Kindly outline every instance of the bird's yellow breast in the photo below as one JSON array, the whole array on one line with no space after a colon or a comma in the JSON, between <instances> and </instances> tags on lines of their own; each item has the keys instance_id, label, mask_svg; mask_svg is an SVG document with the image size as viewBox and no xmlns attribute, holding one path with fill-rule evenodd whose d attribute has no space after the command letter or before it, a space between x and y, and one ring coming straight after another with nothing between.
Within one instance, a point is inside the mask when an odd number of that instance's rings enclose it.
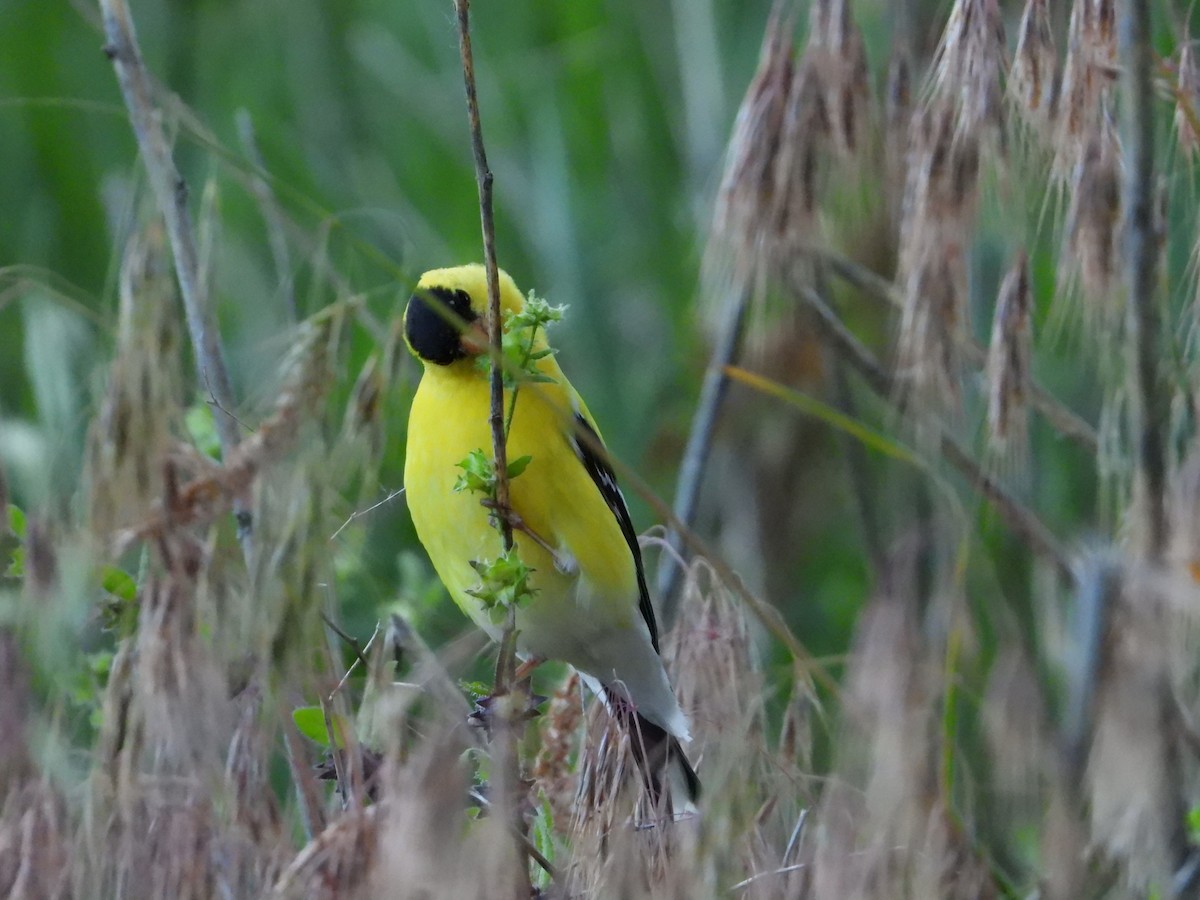
<instances>
[{"instance_id":1,"label":"bird's yellow breast","mask_svg":"<svg viewBox=\"0 0 1200 900\"><path fill-rule=\"evenodd\" d=\"M508 440L508 459L531 456L527 469L510 483L511 506L528 528L554 549L556 558L521 532L514 535L522 561L535 570L530 580L535 598L518 614L519 642L528 653L571 661L595 634L631 627L638 615L638 588L633 556L615 517L578 458L571 443L574 414L585 411L551 357L541 367L556 382L521 384ZM481 626L496 636L501 619L492 617L468 591L480 583L470 561L496 557L502 545L477 494L453 492L461 461L476 448L491 456L492 442L488 423L489 397L487 378L468 361L449 366L427 366L411 406L405 474L407 499L417 533L454 600Z\"/></svg>"}]
</instances>

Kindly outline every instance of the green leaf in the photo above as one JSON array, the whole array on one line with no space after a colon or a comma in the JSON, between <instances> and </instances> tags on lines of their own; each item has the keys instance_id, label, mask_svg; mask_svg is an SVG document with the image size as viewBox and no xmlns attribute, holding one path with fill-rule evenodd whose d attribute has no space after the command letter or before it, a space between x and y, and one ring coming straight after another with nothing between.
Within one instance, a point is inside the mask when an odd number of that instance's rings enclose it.
<instances>
[{"instance_id":1,"label":"green leaf","mask_svg":"<svg viewBox=\"0 0 1200 900\"><path fill-rule=\"evenodd\" d=\"M527 584L534 570L521 561L515 546L493 560L471 560L471 565L480 576L481 582L477 588L467 590L468 594L480 600L486 609L507 609L514 606L521 606L533 598L536 591Z\"/></svg>"},{"instance_id":2,"label":"green leaf","mask_svg":"<svg viewBox=\"0 0 1200 900\"><path fill-rule=\"evenodd\" d=\"M19 539L25 539L27 523L25 514L20 508L10 503L8 506L8 526L12 533Z\"/></svg>"},{"instance_id":3,"label":"green leaf","mask_svg":"<svg viewBox=\"0 0 1200 900\"><path fill-rule=\"evenodd\" d=\"M24 574L24 566L25 552L23 547L17 547L12 552L9 564L4 572L5 577L18 578L22 578Z\"/></svg>"},{"instance_id":4,"label":"green leaf","mask_svg":"<svg viewBox=\"0 0 1200 900\"><path fill-rule=\"evenodd\" d=\"M1189 838L1193 843L1200 842L1200 806L1189 809L1186 818L1186 822Z\"/></svg>"},{"instance_id":5,"label":"green leaf","mask_svg":"<svg viewBox=\"0 0 1200 900\"><path fill-rule=\"evenodd\" d=\"M326 724L324 710L319 706L309 706L295 709L292 715L294 723L303 736L325 747L330 747L332 743ZM330 719L335 733L337 747L343 749L346 745L346 735L351 732L348 724L339 716L331 715Z\"/></svg>"},{"instance_id":6,"label":"green leaf","mask_svg":"<svg viewBox=\"0 0 1200 900\"><path fill-rule=\"evenodd\" d=\"M101 584L104 590L123 601L131 603L135 601L137 596L137 585L134 578L118 567L107 565L101 569Z\"/></svg>"},{"instance_id":7,"label":"green leaf","mask_svg":"<svg viewBox=\"0 0 1200 900\"><path fill-rule=\"evenodd\" d=\"M510 479L520 476L526 469L533 457L530 455L525 455L509 462L507 466L507 472Z\"/></svg>"},{"instance_id":8,"label":"green leaf","mask_svg":"<svg viewBox=\"0 0 1200 900\"><path fill-rule=\"evenodd\" d=\"M460 680L459 685L460 689L469 694L476 700L488 696L491 690L489 686L483 682L479 681Z\"/></svg>"},{"instance_id":9,"label":"green leaf","mask_svg":"<svg viewBox=\"0 0 1200 900\"><path fill-rule=\"evenodd\" d=\"M208 402L201 400L189 407L185 415L185 427L197 449L209 457L220 460L221 448L212 410Z\"/></svg>"},{"instance_id":10,"label":"green leaf","mask_svg":"<svg viewBox=\"0 0 1200 900\"><path fill-rule=\"evenodd\" d=\"M480 448L470 451L467 457L457 463L457 467L463 469L463 474L458 477L453 488L454 492L469 492L480 493L494 499L496 490L495 472L491 461Z\"/></svg>"}]
</instances>

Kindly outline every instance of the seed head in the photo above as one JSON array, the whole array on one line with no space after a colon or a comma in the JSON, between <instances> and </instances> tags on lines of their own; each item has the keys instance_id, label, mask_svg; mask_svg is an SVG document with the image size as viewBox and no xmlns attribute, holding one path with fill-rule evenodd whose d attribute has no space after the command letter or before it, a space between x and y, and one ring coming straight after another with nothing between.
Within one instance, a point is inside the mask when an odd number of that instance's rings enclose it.
<instances>
[{"instance_id":1,"label":"seed head","mask_svg":"<svg viewBox=\"0 0 1200 900\"><path fill-rule=\"evenodd\" d=\"M1010 98L1019 115L1036 130L1045 133L1054 119L1059 77L1057 55L1051 24L1049 0L1028 0L1021 21L1017 47L1008 83Z\"/></svg>"},{"instance_id":2,"label":"seed head","mask_svg":"<svg viewBox=\"0 0 1200 900\"><path fill-rule=\"evenodd\" d=\"M717 199L712 230L712 242L719 247L718 257L730 257L737 278L748 282L760 275L764 258L771 255L777 182L776 165L793 77L793 43L794 13L785 12L786 3L776 3L765 33L757 71L739 108L726 154L726 163Z\"/></svg>"},{"instance_id":3,"label":"seed head","mask_svg":"<svg viewBox=\"0 0 1200 900\"><path fill-rule=\"evenodd\" d=\"M998 450L1023 445L1027 428L1027 408L1030 378L1031 336L1030 317L1032 298L1027 255L1022 249L1002 282L995 309L987 362L988 394L988 421L991 440Z\"/></svg>"},{"instance_id":4,"label":"seed head","mask_svg":"<svg viewBox=\"0 0 1200 900\"><path fill-rule=\"evenodd\" d=\"M1093 322L1100 325L1111 324L1111 317L1116 311L1114 302L1119 288L1119 226L1121 219L1121 203L1119 151L1114 130L1106 118L1098 123L1075 170L1066 224L1067 238L1061 261L1065 284L1076 286L1083 293L1085 315L1091 315Z\"/></svg>"},{"instance_id":5,"label":"seed head","mask_svg":"<svg viewBox=\"0 0 1200 900\"><path fill-rule=\"evenodd\" d=\"M962 133L976 133L986 128L991 129L998 135L1003 124L1002 79L1005 68L1005 36L998 0L956 0L937 52L933 80L933 93L952 102L956 112L956 129Z\"/></svg>"},{"instance_id":6,"label":"seed head","mask_svg":"<svg viewBox=\"0 0 1200 900\"><path fill-rule=\"evenodd\" d=\"M1055 159L1052 171L1060 182L1068 181L1082 158L1087 153L1089 142L1102 121L1108 117L1112 91L1118 75L1115 30L1115 10L1113 0L1076 0L1070 18L1067 56L1065 61L1057 114L1057 137L1055 141Z\"/></svg>"},{"instance_id":7,"label":"seed head","mask_svg":"<svg viewBox=\"0 0 1200 900\"><path fill-rule=\"evenodd\" d=\"M835 148L844 156L854 156L861 146L869 98L868 70L862 33L852 18L847 0L816 0L810 13L809 37L803 61L813 67L828 114L829 125Z\"/></svg>"}]
</instances>

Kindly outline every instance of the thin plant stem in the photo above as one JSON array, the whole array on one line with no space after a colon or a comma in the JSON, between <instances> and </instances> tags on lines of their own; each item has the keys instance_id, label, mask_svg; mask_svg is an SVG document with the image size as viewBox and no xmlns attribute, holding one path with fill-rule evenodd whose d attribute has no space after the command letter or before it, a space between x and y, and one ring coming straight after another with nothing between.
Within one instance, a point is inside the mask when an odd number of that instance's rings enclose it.
<instances>
[{"instance_id":1,"label":"thin plant stem","mask_svg":"<svg viewBox=\"0 0 1200 900\"><path fill-rule=\"evenodd\" d=\"M212 317L203 279L200 275L194 227L187 207L189 188L176 167L158 110L153 103L151 82L140 53L134 24L126 0L100 0L105 38L105 52L113 64L143 162L168 233L184 310L200 383L210 392L216 429L224 459L228 460L240 442L240 427L232 411L236 408L220 337ZM251 514L243 497L234 501L239 540L248 560L251 552Z\"/></svg>"},{"instance_id":2,"label":"thin plant stem","mask_svg":"<svg viewBox=\"0 0 1200 900\"><path fill-rule=\"evenodd\" d=\"M496 483L497 520L505 553L514 548L513 530L507 514L510 509L504 401L502 330L498 266L496 257L493 203L493 175L487 161L478 102L469 23L469 0L453 0L457 18L460 50L479 201L488 297L488 321L491 364L489 415ZM499 737L495 763L507 821L517 840L516 849L523 864L516 866L516 881L513 886L514 897L528 897L531 891L528 867L524 863L529 848L519 800L521 780L518 746L518 725L525 703L523 690L515 684L516 654L515 650L516 606L510 605L497 657L494 686Z\"/></svg>"},{"instance_id":3,"label":"thin plant stem","mask_svg":"<svg viewBox=\"0 0 1200 900\"><path fill-rule=\"evenodd\" d=\"M454 0L458 23L460 55L462 63L468 116L479 199L489 309L488 320L490 350L492 361L490 376L490 408L489 423L492 437L497 488L496 499L501 511L509 508L509 492L503 394L502 327L493 206L493 176L486 157L476 86L469 21L469 0ZM499 519L505 551L513 546L512 528L502 514Z\"/></svg>"},{"instance_id":4,"label":"thin plant stem","mask_svg":"<svg viewBox=\"0 0 1200 900\"><path fill-rule=\"evenodd\" d=\"M1165 495L1166 467L1162 427L1166 418L1158 355L1160 312L1155 289L1158 248L1154 217L1154 55L1151 43L1149 0L1127 0L1120 27L1120 54L1125 76L1123 144L1128 155L1124 188L1126 273L1128 296L1126 309L1131 386L1131 431L1135 439L1134 457L1136 462L1135 499L1142 516L1144 550L1150 559L1161 558L1167 539Z\"/></svg>"}]
</instances>

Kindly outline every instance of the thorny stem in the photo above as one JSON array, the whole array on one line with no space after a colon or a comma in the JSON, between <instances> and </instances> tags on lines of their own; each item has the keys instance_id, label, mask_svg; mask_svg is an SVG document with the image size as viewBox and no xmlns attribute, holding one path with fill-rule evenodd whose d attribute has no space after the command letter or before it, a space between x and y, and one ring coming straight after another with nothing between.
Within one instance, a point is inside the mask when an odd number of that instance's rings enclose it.
<instances>
[{"instance_id":1,"label":"thorny stem","mask_svg":"<svg viewBox=\"0 0 1200 900\"><path fill-rule=\"evenodd\" d=\"M166 226L173 253L176 274L200 382L212 393L214 420L224 459L229 460L240 441L239 425L233 415L235 403L218 330L214 325L199 267L194 231L187 207L188 186L175 166L162 124L160 111L154 107L150 80L141 57L133 21L126 0L99 0L106 42L104 50L113 63L142 159ZM234 504L239 540L248 561L251 553L251 514L244 500L238 497Z\"/></svg>"},{"instance_id":2,"label":"thorny stem","mask_svg":"<svg viewBox=\"0 0 1200 900\"><path fill-rule=\"evenodd\" d=\"M479 199L488 299L488 321L491 364L489 416L496 481L495 499L499 512L497 519L505 553L514 545L512 526L504 512L510 508L503 384L502 326L493 206L493 175L488 165L482 134L469 25L469 0L454 0L459 36L459 44ZM519 836L518 847L523 862L528 848L518 795L521 783L517 735L517 725L524 702L521 691L512 692L516 664L515 641L516 630L515 605L510 605L496 663L494 693L500 701L497 705L500 738L496 763L500 793L506 800L509 825ZM531 891L527 865L518 865L514 896L527 897Z\"/></svg>"},{"instance_id":3,"label":"thorny stem","mask_svg":"<svg viewBox=\"0 0 1200 900\"><path fill-rule=\"evenodd\" d=\"M729 384L725 367L735 362L742 342L751 294L750 286L742 284L728 301L714 350L706 372L684 455L681 462L674 505L674 516L686 529L692 526L703 477L721 407ZM664 628L669 630L677 614L679 603L679 584L683 569L676 561L674 552L662 554L658 583L658 593ZM683 551L684 539L679 529L671 524L667 536L668 546L677 553Z\"/></svg>"},{"instance_id":4,"label":"thorny stem","mask_svg":"<svg viewBox=\"0 0 1200 900\"><path fill-rule=\"evenodd\" d=\"M1125 237L1128 289L1127 322L1132 384L1131 411L1136 463L1135 499L1143 516L1145 551L1152 560L1162 556L1167 534L1164 494L1166 474L1162 427L1165 417L1158 362L1159 310L1155 294L1158 247L1154 218L1154 176L1153 55L1150 32L1150 9L1148 0L1127 0L1120 30L1120 56L1125 71L1124 140L1128 155L1125 189L1126 226Z\"/></svg>"}]
</instances>

